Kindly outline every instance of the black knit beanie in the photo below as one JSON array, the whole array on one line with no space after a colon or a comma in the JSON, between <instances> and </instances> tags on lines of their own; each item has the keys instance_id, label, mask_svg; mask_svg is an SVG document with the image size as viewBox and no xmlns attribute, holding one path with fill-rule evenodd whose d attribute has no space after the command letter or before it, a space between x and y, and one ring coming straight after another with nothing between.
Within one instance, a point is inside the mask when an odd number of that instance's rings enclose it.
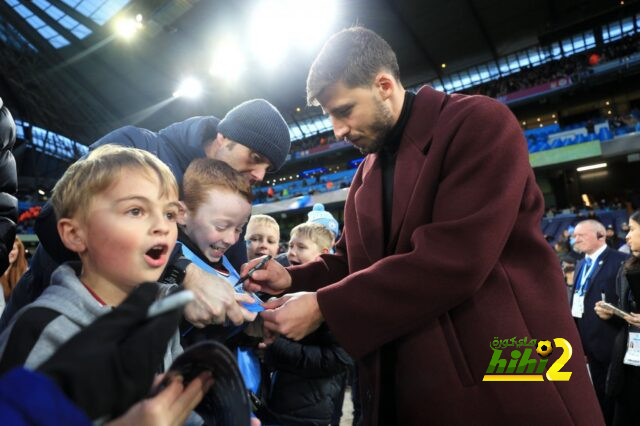
<instances>
[{"instance_id":1,"label":"black knit beanie","mask_svg":"<svg viewBox=\"0 0 640 426\"><path fill-rule=\"evenodd\" d=\"M267 101L263 99L254 99L243 103L230 110L218 124L217 131L227 138L241 144L266 157L272 164L274 171L280 169L285 161L291 145L289 129L284 119L277 109Z\"/></svg>"}]
</instances>

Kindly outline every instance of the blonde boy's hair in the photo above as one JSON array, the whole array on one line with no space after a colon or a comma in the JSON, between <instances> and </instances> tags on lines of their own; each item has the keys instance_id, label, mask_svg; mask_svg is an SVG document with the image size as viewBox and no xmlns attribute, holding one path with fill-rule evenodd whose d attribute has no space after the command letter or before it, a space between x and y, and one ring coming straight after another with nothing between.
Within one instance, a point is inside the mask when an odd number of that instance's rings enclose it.
<instances>
[{"instance_id":1,"label":"blonde boy's hair","mask_svg":"<svg viewBox=\"0 0 640 426\"><path fill-rule=\"evenodd\" d=\"M294 227L291 231L290 236L291 238L298 237L307 238L314 242L321 250L330 249L334 241L334 236L325 226L315 223L305 222Z\"/></svg>"},{"instance_id":2,"label":"blonde boy's hair","mask_svg":"<svg viewBox=\"0 0 640 426\"><path fill-rule=\"evenodd\" d=\"M177 196L178 190L176 179L168 167L154 155L146 151L140 149L108 144L91 151L87 157L79 160L70 166L55 186L52 192L51 203L54 209L57 219L74 217L78 212L86 212L94 196L105 190L117 180L122 170L135 170L145 174L150 177L156 176L160 183L161 196L168 196L173 193Z\"/></svg>"},{"instance_id":3,"label":"blonde boy's hair","mask_svg":"<svg viewBox=\"0 0 640 426\"><path fill-rule=\"evenodd\" d=\"M208 158L200 158L193 161L188 167L183 177L182 186L182 200L189 210L193 212L206 201L208 191L212 189L220 189L230 191L239 195L251 204L252 197L250 184L247 178L227 164L221 161Z\"/></svg>"},{"instance_id":4,"label":"blonde boy's hair","mask_svg":"<svg viewBox=\"0 0 640 426\"><path fill-rule=\"evenodd\" d=\"M256 214L251 216L249 221L247 225L247 230L251 226L262 225L271 227L275 229L279 237L280 231L279 225L276 220L272 217L268 215L262 214Z\"/></svg>"}]
</instances>

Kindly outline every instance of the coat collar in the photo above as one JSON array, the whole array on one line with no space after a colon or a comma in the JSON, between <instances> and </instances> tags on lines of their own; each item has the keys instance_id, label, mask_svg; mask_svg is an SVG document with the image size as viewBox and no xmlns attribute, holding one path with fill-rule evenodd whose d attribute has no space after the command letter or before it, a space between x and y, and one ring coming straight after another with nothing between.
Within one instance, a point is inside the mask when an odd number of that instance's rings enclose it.
<instances>
[{"instance_id":1,"label":"coat collar","mask_svg":"<svg viewBox=\"0 0 640 426\"><path fill-rule=\"evenodd\" d=\"M433 135L440 113L445 106L449 99L449 96L428 86L423 86L416 94L411 112L410 118L404 132L401 144L402 146L406 142L413 144L421 151L426 154L426 152L431 143Z\"/></svg>"}]
</instances>

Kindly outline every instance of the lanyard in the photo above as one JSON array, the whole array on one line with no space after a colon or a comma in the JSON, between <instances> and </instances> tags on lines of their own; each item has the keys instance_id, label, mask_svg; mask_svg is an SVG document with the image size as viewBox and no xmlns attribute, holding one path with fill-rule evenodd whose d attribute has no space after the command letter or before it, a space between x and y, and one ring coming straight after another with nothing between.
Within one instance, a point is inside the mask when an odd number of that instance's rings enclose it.
<instances>
[{"instance_id":1,"label":"lanyard","mask_svg":"<svg viewBox=\"0 0 640 426\"><path fill-rule=\"evenodd\" d=\"M587 289L590 282L591 275L595 268L598 263L600 256L598 258L594 259L587 272L583 268L582 270L583 274L581 274L579 286L576 290L576 292L579 292L579 295L582 296L584 295ZM586 261L585 264L586 267Z\"/></svg>"}]
</instances>

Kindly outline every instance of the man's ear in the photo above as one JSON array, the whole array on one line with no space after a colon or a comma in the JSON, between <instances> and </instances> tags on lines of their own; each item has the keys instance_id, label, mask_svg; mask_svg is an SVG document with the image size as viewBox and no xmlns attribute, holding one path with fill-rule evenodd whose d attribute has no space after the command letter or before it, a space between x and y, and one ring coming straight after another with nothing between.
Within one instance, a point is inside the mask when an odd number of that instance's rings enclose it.
<instances>
[{"instance_id":1,"label":"man's ear","mask_svg":"<svg viewBox=\"0 0 640 426\"><path fill-rule=\"evenodd\" d=\"M390 98L397 86L395 78L389 73L385 72L381 72L376 75L374 80L374 84L383 100Z\"/></svg>"},{"instance_id":2,"label":"man's ear","mask_svg":"<svg viewBox=\"0 0 640 426\"><path fill-rule=\"evenodd\" d=\"M86 249L86 235L84 228L82 227L77 219L64 218L57 221L57 229L63 243L68 249L79 254L83 253Z\"/></svg>"},{"instance_id":3,"label":"man's ear","mask_svg":"<svg viewBox=\"0 0 640 426\"><path fill-rule=\"evenodd\" d=\"M178 214L177 221L178 224L182 225L186 225L186 221L188 216L188 210L186 206L183 201L179 201L180 206L180 210Z\"/></svg>"},{"instance_id":4,"label":"man's ear","mask_svg":"<svg viewBox=\"0 0 640 426\"><path fill-rule=\"evenodd\" d=\"M207 143L203 146L205 153L206 158L215 158L216 153L223 144L224 140L224 136L218 132L215 137L211 142Z\"/></svg>"}]
</instances>

